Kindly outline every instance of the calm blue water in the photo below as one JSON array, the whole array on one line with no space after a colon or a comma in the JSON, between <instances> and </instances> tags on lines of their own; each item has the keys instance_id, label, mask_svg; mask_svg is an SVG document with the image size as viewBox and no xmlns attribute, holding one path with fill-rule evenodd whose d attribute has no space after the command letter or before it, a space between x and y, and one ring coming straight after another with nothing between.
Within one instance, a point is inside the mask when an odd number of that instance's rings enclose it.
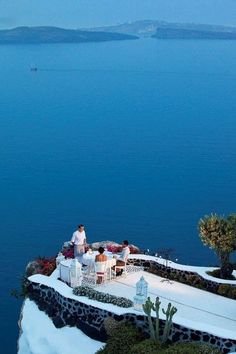
<instances>
[{"instance_id":1,"label":"calm blue water","mask_svg":"<svg viewBox=\"0 0 236 354\"><path fill-rule=\"evenodd\" d=\"M236 84L236 41L162 41L145 39L136 41L73 45L15 46L0 46L0 181L1 289L1 345L6 347L5 354L16 352L17 324L20 302L9 297L10 290L16 286L27 262L37 255L52 255L57 252L64 240L68 240L78 223L85 223L89 241L112 239L119 241L125 238L142 247L154 249L165 247L173 247L180 262L192 264L215 264L215 259L212 253L202 246L198 236L197 224L200 217L209 212L227 213L236 211ZM36 73L28 71L31 63L35 63L41 69Z\"/></svg>"}]
</instances>

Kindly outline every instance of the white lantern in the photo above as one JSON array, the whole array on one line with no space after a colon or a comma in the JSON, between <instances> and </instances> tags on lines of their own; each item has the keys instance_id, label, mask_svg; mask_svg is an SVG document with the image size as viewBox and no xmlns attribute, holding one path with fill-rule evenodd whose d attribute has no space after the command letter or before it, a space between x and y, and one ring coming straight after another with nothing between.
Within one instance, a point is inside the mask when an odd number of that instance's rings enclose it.
<instances>
[{"instance_id":1,"label":"white lantern","mask_svg":"<svg viewBox=\"0 0 236 354\"><path fill-rule=\"evenodd\" d=\"M82 274L81 265L76 258L71 261L70 270L70 284L72 288L77 287L75 286L80 286L82 281Z\"/></svg>"},{"instance_id":2,"label":"white lantern","mask_svg":"<svg viewBox=\"0 0 236 354\"><path fill-rule=\"evenodd\" d=\"M64 255L60 252L56 258L56 265L58 266L59 265L61 261L65 260L65 259Z\"/></svg>"},{"instance_id":3,"label":"white lantern","mask_svg":"<svg viewBox=\"0 0 236 354\"><path fill-rule=\"evenodd\" d=\"M146 302L147 298L148 288L148 284L144 277L142 276L138 282L136 284L136 294L134 297L134 309L139 311L143 311L143 309L142 305Z\"/></svg>"}]
</instances>

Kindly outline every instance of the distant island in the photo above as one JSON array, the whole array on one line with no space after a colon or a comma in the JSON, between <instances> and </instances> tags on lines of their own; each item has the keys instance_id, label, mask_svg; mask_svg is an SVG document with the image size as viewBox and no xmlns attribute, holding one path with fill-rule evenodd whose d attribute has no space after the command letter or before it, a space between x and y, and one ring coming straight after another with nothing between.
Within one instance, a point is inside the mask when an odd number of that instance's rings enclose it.
<instances>
[{"instance_id":1,"label":"distant island","mask_svg":"<svg viewBox=\"0 0 236 354\"><path fill-rule=\"evenodd\" d=\"M161 39L236 39L236 27L223 26L219 25L196 24L174 23L170 23L162 21L154 20L144 20L121 24L114 26L108 26L91 28L86 30L92 31L119 33L141 37L149 37Z\"/></svg>"},{"instance_id":2,"label":"distant island","mask_svg":"<svg viewBox=\"0 0 236 354\"><path fill-rule=\"evenodd\" d=\"M170 25L161 26L157 27L156 32L151 38L168 39L232 39L236 40L236 28L232 28L228 29L227 27L215 26L210 26L200 25L196 26L192 25L193 26L184 25L180 26L176 26L169 24Z\"/></svg>"},{"instance_id":3,"label":"distant island","mask_svg":"<svg viewBox=\"0 0 236 354\"><path fill-rule=\"evenodd\" d=\"M236 40L236 27L232 27L213 25L191 24L171 23L155 20L143 20L113 26L109 26L90 28L66 29L57 27L47 26L29 27L23 26L5 30L0 30L0 44L41 44L64 43L104 42L105 41L131 40L138 39L141 37L145 37L161 39L229 39Z\"/></svg>"},{"instance_id":4,"label":"distant island","mask_svg":"<svg viewBox=\"0 0 236 354\"><path fill-rule=\"evenodd\" d=\"M65 29L56 27L44 26L38 27L19 27L12 29L4 30L0 30L0 44L27 44L68 43L93 42L113 41L122 40L127 40L138 39L138 37L131 35L119 33L89 31L81 30Z\"/></svg>"}]
</instances>

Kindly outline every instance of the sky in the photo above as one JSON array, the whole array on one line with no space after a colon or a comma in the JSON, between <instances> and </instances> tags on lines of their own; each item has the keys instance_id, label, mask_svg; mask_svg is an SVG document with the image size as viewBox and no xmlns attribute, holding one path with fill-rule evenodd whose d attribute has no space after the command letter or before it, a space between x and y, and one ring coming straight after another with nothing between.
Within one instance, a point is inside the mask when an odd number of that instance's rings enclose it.
<instances>
[{"instance_id":1,"label":"sky","mask_svg":"<svg viewBox=\"0 0 236 354\"><path fill-rule=\"evenodd\" d=\"M217 24L231 25L236 26L236 0L0 0L0 28L10 28L23 25L31 26L42 25L48 25L59 26L67 28L90 27L96 26L117 24L142 19L152 19L163 20L171 22L187 22Z\"/></svg>"}]
</instances>

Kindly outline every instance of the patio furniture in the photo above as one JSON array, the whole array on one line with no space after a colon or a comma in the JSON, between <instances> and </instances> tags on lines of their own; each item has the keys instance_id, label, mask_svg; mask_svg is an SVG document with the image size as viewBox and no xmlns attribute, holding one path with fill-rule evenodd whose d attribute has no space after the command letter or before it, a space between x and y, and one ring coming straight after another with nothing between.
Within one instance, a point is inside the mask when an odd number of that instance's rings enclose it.
<instances>
[{"instance_id":1,"label":"patio furniture","mask_svg":"<svg viewBox=\"0 0 236 354\"><path fill-rule=\"evenodd\" d=\"M88 253L84 254L82 260L83 264L87 266L87 270L86 271L88 275L90 274L94 274L95 272L95 264L98 263L105 263L103 262L95 262L95 257L100 253L96 252L91 253L87 252ZM113 268L116 264L116 259L114 258L113 257L112 253L105 252L104 254L108 257L107 261L106 262L105 261L109 279L110 281L112 277L112 266Z\"/></svg>"},{"instance_id":2,"label":"patio furniture","mask_svg":"<svg viewBox=\"0 0 236 354\"><path fill-rule=\"evenodd\" d=\"M102 282L100 283L106 283L107 279L108 271L109 270L108 266L108 262L106 261L104 262L95 262L95 283L98 284L97 281L100 276L102 278Z\"/></svg>"},{"instance_id":3,"label":"patio furniture","mask_svg":"<svg viewBox=\"0 0 236 354\"><path fill-rule=\"evenodd\" d=\"M124 265L116 265L115 268L115 273L117 273L117 271L122 270L123 270L122 276L123 274L126 278L127 274L127 263L126 261Z\"/></svg>"}]
</instances>

